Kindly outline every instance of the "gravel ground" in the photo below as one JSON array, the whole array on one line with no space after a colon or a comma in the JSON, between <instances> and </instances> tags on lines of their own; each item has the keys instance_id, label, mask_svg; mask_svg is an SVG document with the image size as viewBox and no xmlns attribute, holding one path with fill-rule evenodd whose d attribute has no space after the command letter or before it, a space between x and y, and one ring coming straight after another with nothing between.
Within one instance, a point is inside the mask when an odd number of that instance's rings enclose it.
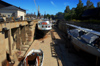
<instances>
[{"instance_id":1,"label":"gravel ground","mask_svg":"<svg viewBox=\"0 0 100 66\"><path fill-rule=\"evenodd\" d=\"M95 57L91 55L84 52L77 52L69 41L62 36L65 36L65 34L60 31L60 30L55 27L55 28L51 30L54 36L54 37L53 39L50 32L42 39L35 40L27 52L27 53L32 49L42 49L44 53L44 59L43 66L95 66L96 60L95 62L96 58Z\"/></svg>"},{"instance_id":2,"label":"gravel ground","mask_svg":"<svg viewBox=\"0 0 100 66\"><path fill-rule=\"evenodd\" d=\"M60 51L56 51L59 53L57 53L60 57L59 58L61 59L63 66L95 66L96 64L96 57L92 55L82 51L79 52L75 50L72 44L73 43L69 43L71 42L67 39L65 34L57 28L56 27L54 31L56 31L54 33L56 40L57 45ZM98 66L100 66L100 64L98 61Z\"/></svg>"},{"instance_id":3,"label":"gravel ground","mask_svg":"<svg viewBox=\"0 0 100 66\"><path fill-rule=\"evenodd\" d=\"M47 35L42 39L36 40L35 40L29 49L26 54L31 50L34 49L41 49L44 53L44 59L43 66L59 66L57 64L57 60L54 56L53 58L51 52L51 47L50 43L52 42L51 35L49 34Z\"/></svg>"}]
</instances>

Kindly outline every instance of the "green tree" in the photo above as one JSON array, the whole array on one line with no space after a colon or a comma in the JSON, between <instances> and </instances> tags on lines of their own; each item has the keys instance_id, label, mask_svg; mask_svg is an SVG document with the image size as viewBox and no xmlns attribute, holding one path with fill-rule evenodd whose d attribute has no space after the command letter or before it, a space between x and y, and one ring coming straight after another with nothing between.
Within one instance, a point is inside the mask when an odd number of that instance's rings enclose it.
<instances>
[{"instance_id":1,"label":"green tree","mask_svg":"<svg viewBox=\"0 0 100 66\"><path fill-rule=\"evenodd\" d=\"M84 10L83 8L83 4L81 0L79 0L79 4L78 2L77 6L75 10L76 14L76 19L81 19L81 16Z\"/></svg>"},{"instance_id":2,"label":"green tree","mask_svg":"<svg viewBox=\"0 0 100 66\"><path fill-rule=\"evenodd\" d=\"M45 16L48 18L50 18L50 15L48 14Z\"/></svg>"},{"instance_id":3,"label":"green tree","mask_svg":"<svg viewBox=\"0 0 100 66\"><path fill-rule=\"evenodd\" d=\"M87 4L86 2L87 6L87 9L95 8L93 4L90 0L87 0Z\"/></svg>"},{"instance_id":4,"label":"green tree","mask_svg":"<svg viewBox=\"0 0 100 66\"><path fill-rule=\"evenodd\" d=\"M76 15L75 8L72 8L70 12L71 16L71 20L74 19L75 19Z\"/></svg>"},{"instance_id":5,"label":"green tree","mask_svg":"<svg viewBox=\"0 0 100 66\"><path fill-rule=\"evenodd\" d=\"M76 14L75 13L75 8L72 8L69 12L64 14L64 17L66 20L70 20L75 19Z\"/></svg>"},{"instance_id":6,"label":"green tree","mask_svg":"<svg viewBox=\"0 0 100 66\"><path fill-rule=\"evenodd\" d=\"M63 19L64 17L64 13L60 12L59 11L56 15L56 18L59 19Z\"/></svg>"},{"instance_id":7,"label":"green tree","mask_svg":"<svg viewBox=\"0 0 100 66\"><path fill-rule=\"evenodd\" d=\"M65 13L69 13L70 11L69 6L67 6L64 12Z\"/></svg>"},{"instance_id":8,"label":"green tree","mask_svg":"<svg viewBox=\"0 0 100 66\"><path fill-rule=\"evenodd\" d=\"M100 7L100 2L98 2L97 5L97 7Z\"/></svg>"},{"instance_id":9,"label":"green tree","mask_svg":"<svg viewBox=\"0 0 100 66\"><path fill-rule=\"evenodd\" d=\"M67 13L66 14L65 12L64 17L66 20L71 20L71 14Z\"/></svg>"},{"instance_id":10,"label":"green tree","mask_svg":"<svg viewBox=\"0 0 100 66\"><path fill-rule=\"evenodd\" d=\"M77 7L78 7L82 8L83 6L83 4L81 0L79 0L79 4L78 2Z\"/></svg>"},{"instance_id":11,"label":"green tree","mask_svg":"<svg viewBox=\"0 0 100 66\"><path fill-rule=\"evenodd\" d=\"M84 12L87 8L87 6L84 6L83 9Z\"/></svg>"},{"instance_id":12,"label":"green tree","mask_svg":"<svg viewBox=\"0 0 100 66\"><path fill-rule=\"evenodd\" d=\"M54 19L55 19L55 15L51 15L51 18Z\"/></svg>"},{"instance_id":13,"label":"green tree","mask_svg":"<svg viewBox=\"0 0 100 66\"><path fill-rule=\"evenodd\" d=\"M71 17L70 10L69 6L66 6L66 9L64 11L64 18L67 20L71 20Z\"/></svg>"}]
</instances>

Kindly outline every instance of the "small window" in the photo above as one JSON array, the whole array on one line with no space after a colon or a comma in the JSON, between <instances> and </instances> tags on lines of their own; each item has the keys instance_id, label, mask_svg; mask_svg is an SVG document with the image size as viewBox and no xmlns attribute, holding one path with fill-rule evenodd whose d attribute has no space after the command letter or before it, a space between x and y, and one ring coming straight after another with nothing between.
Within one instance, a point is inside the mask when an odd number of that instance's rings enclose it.
<instances>
[{"instance_id":1,"label":"small window","mask_svg":"<svg viewBox=\"0 0 100 66\"><path fill-rule=\"evenodd\" d=\"M7 16L10 17L10 15Z\"/></svg>"}]
</instances>

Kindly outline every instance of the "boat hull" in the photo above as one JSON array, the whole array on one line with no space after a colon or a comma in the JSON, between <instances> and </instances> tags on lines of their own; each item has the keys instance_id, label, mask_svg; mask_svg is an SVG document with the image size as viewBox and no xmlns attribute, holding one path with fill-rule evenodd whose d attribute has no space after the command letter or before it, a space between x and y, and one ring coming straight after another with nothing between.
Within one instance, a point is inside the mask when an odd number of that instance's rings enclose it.
<instances>
[{"instance_id":1,"label":"boat hull","mask_svg":"<svg viewBox=\"0 0 100 66\"><path fill-rule=\"evenodd\" d=\"M69 33L67 34L70 36L72 44L73 44L76 49L80 49L86 52L96 56L100 57L100 52L97 50L99 49L97 49L92 46L88 44L86 44L82 42L76 38L74 37Z\"/></svg>"},{"instance_id":2,"label":"boat hull","mask_svg":"<svg viewBox=\"0 0 100 66\"><path fill-rule=\"evenodd\" d=\"M42 22L38 22L37 27L37 29L43 33L44 33L44 35L49 32L52 28L52 23L51 25L50 21L40 21Z\"/></svg>"},{"instance_id":3,"label":"boat hull","mask_svg":"<svg viewBox=\"0 0 100 66\"><path fill-rule=\"evenodd\" d=\"M41 50L34 50L34 49L30 51L26 56L20 66L35 66L33 65L38 66L43 66L43 62L44 58L43 51Z\"/></svg>"}]
</instances>

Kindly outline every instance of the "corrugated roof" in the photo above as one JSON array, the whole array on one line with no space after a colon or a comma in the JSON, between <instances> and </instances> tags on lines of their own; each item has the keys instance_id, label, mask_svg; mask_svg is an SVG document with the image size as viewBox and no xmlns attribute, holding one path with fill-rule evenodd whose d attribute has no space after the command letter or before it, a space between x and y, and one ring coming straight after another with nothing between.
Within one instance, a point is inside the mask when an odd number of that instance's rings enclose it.
<instances>
[{"instance_id":1,"label":"corrugated roof","mask_svg":"<svg viewBox=\"0 0 100 66\"><path fill-rule=\"evenodd\" d=\"M1 0L0 1L0 8L11 6L12 5Z\"/></svg>"},{"instance_id":2,"label":"corrugated roof","mask_svg":"<svg viewBox=\"0 0 100 66\"><path fill-rule=\"evenodd\" d=\"M94 17L99 16L100 10L100 8L92 8L94 9L89 9L85 10L83 14L82 13L82 17L89 17L89 16L93 17L96 16Z\"/></svg>"},{"instance_id":3,"label":"corrugated roof","mask_svg":"<svg viewBox=\"0 0 100 66\"><path fill-rule=\"evenodd\" d=\"M5 1L0 0L0 8L9 7L9 6L13 6L21 10L26 11L26 10L21 8L8 3L4 2Z\"/></svg>"}]
</instances>

